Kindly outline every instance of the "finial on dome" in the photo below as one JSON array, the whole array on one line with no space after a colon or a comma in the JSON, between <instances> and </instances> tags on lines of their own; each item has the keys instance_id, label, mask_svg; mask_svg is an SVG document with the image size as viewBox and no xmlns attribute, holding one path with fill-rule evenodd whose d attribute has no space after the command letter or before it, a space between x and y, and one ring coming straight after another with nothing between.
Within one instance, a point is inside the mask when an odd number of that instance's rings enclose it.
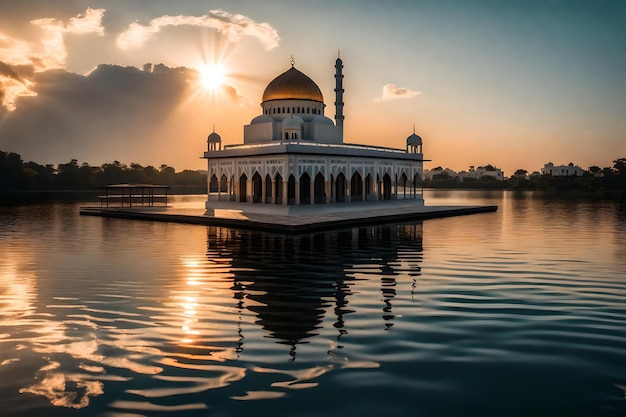
<instances>
[{"instance_id":1,"label":"finial on dome","mask_svg":"<svg viewBox=\"0 0 626 417\"><path fill-rule=\"evenodd\" d=\"M338 47L338 59L340 59L340 50Z\"/></svg>"},{"instance_id":2,"label":"finial on dome","mask_svg":"<svg viewBox=\"0 0 626 417\"><path fill-rule=\"evenodd\" d=\"M294 57L292 53L291 58L291 66L294 67L295 63Z\"/></svg>"},{"instance_id":3,"label":"finial on dome","mask_svg":"<svg viewBox=\"0 0 626 417\"><path fill-rule=\"evenodd\" d=\"M415 124L413 124L413 134L415 134Z\"/></svg>"}]
</instances>

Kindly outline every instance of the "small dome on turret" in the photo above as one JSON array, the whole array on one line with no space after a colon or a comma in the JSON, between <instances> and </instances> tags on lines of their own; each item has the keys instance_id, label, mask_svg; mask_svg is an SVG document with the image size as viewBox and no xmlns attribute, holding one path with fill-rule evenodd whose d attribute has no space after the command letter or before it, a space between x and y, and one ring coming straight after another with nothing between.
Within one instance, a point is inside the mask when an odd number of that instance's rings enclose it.
<instances>
[{"instance_id":1,"label":"small dome on turret","mask_svg":"<svg viewBox=\"0 0 626 417\"><path fill-rule=\"evenodd\" d=\"M422 138L416 134L414 133L407 138L406 143L408 145L422 145Z\"/></svg>"},{"instance_id":2,"label":"small dome on turret","mask_svg":"<svg viewBox=\"0 0 626 417\"><path fill-rule=\"evenodd\" d=\"M217 143L221 142L221 136L218 134L214 132L212 132L208 137L207 141L210 143Z\"/></svg>"}]
</instances>

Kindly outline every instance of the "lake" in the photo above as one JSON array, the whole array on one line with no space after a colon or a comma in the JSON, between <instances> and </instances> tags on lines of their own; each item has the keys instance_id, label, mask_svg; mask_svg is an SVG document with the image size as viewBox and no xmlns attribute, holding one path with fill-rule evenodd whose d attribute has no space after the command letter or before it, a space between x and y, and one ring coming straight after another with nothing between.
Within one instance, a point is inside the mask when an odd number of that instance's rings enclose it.
<instances>
[{"instance_id":1,"label":"lake","mask_svg":"<svg viewBox=\"0 0 626 417\"><path fill-rule=\"evenodd\" d=\"M626 203L609 200L572 198L528 192L426 190L426 205L499 205L497 212L408 223L381 225L298 235L285 235L224 228L78 216L79 202L52 202L0 206L0 414L8 416L403 416L625 416L626 408ZM204 196L173 196L172 205L203 205Z\"/></svg>"}]
</instances>

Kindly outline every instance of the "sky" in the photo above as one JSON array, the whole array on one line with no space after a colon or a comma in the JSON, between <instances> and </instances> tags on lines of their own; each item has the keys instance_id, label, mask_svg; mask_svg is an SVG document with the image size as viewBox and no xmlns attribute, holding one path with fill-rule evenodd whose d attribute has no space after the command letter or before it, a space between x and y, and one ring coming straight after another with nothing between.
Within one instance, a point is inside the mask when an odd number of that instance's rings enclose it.
<instances>
[{"instance_id":1,"label":"sky","mask_svg":"<svg viewBox=\"0 0 626 417\"><path fill-rule=\"evenodd\" d=\"M545 163L608 166L617 158L626 157L626 1L518 0L303 1L212 0L0 0L0 151L19 153L25 161L58 164L74 159L94 165L116 161L158 166L165 163L178 170L207 168L202 156L208 134L215 129L225 145L243 143L243 126L261 112L260 102L266 85L290 66L290 62L316 82L324 95L326 116L334 118L334 63L339 51L344 65L344 142L403 148L413 130L424 139L425 169L440 166L458 171L489 164L502 168L507 176L519 169L538 172Z\"/></svg>"}]
</instances>

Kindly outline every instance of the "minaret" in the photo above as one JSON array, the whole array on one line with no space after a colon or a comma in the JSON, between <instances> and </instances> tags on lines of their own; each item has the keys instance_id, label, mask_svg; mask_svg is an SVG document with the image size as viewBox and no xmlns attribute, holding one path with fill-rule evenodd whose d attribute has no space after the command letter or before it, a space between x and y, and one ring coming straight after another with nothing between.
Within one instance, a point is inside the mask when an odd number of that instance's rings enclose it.
<instances>
[{"instance_id":1,"label":"minaret","mask_svg":"<svg viewBox=\"0 0 626 417\"><path fill-rule=\"evenodd\" d=\"M344 104L343 101L343 96L344 90L342 87L343 76L342 72L343 66L339 51L335 66L336 72L335 74L336 86L334 90L336 95L335 103L336 109L335 120L339 136L340 143L344 142L343 141L343 120L344 122L343 109Z\"/></svg>"}]
</instances>

